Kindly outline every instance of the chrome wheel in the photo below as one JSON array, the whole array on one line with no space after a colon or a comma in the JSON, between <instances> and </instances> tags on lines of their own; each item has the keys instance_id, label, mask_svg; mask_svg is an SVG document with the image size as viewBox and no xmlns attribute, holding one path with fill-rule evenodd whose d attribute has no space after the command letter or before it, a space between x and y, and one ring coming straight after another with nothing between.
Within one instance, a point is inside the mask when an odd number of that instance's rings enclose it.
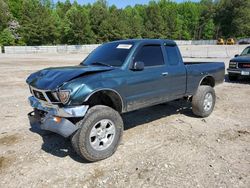
<instances>
[{"instance_id":1,"label":"chrome wheel","mask_svg":"<svg viewBox=\"0 0 250 188\"><path fill-rule=\"evenodd\" d=\"M203 106L205 111L209 111L212 107L213 103L213 97L211 93L207 93L205 96Z\"/></svg>"},{"instance_id":2,"label":"chrome wheel","mask_svg":"<svg viewBox=\"0 0 250 188\"><path fill-rule=\"evenodd\" d=\"M92 128L90 132L89 138L90 144L95 150L104 150L109 147L112 143L114 139L115 135L115 131L116 131L114 123L110 120L106 119L103 119L96 123Z\"/></svg>"}]
</instances>

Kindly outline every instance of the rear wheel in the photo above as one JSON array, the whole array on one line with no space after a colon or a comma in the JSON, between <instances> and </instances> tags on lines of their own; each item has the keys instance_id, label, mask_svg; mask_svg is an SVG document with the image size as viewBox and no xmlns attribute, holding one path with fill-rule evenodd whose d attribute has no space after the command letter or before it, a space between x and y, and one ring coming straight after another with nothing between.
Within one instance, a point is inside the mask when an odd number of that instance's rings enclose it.
<instances>
[{"instance_id":1,"label":"rear wheel","mask_svg":"<svg viewBox=\"0 0 250 188\"><path fill-rule=\"evenodd\" d=\"M238 76L234 74L228 74L228 77L230 81L236 81L238 78Z\"/></svg>"},{"instance_id":2,"label":"rear wheel","mask_svg":"<svg viewBox=\"0 0 250 188\"><path fill-rule=\"evenodd\" d=\"M210 86L202 86L204 85L200 86L199 87L195 95L193 96L192 101L192 110L194 114L200 117L205 117L209 116L212 112L214 108L216 97L214 89Z\"/></svg>"},{"instance_id":3,"label":"rear wheel","mask_svg":"<svg viewBox=\"0 0 250 188\"><path fill-rule=\"evenodd\" d=\"M98 105L90 108L85 117L79 122L76 124L81 128L72 136L71 140L73 147L80 156L88 161L96 161L104 159L111 156L116 150L118 146L122 136L123 130L123 122L121 117L118 112L111 108L106 106Z\"/></svg>"}]
</instances>

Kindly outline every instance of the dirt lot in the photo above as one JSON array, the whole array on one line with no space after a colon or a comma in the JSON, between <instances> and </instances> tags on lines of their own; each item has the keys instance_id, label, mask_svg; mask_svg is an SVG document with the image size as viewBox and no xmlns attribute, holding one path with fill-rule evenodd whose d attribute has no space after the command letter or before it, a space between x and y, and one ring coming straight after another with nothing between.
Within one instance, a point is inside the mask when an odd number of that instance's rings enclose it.
<instances>
[{"instance_id":1,"label":"dirt lot","mask_svg":"<svg viewBox=\"0 0 250 188\"><path fill-rule=\"evenodd\" d=\"M56 55L52 56L36 55L0 55L0 135L0 187L107 187L250 187L250 80L243 80L237 83L229 83L226 78L226 82L216 88L217 98L216 106L212 115L205 119L196 118L192 114L189 104L183 101L169 103L155 106L124 115L125 129L123 140L117 151L111 158L95 163L84 163L71 149L70 142L57 135L43 132L36 127L30 127L27 115L31 110L26 98L30 95L25 82L26 77L32 72L50 66L75 65L82 59L81 55L72 55ZM229 59L216 59L220 61Z\"/></svg>"}]
</instances>

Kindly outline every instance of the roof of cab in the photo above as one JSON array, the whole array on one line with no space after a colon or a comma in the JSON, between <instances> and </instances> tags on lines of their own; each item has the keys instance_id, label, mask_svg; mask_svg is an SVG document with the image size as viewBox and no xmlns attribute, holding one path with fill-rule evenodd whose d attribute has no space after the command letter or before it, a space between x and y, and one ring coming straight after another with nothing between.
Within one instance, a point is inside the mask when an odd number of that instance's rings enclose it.
<instances>
[{"instance_id":1,"label":"roof of cab","mask_svg":"<svg viewBox=\"0 0 250 188\"><path fill-rule=\"evenodd\" d=\"M127 40L123 40L111 41L114 42L122 42L120 43L124 42L129 43L129 42L133 43L137 43L146 42L148 43L153 42L151 43L158 42L164 42L164 44L169 45L176 46L176 45L175 41L167 39L125 39Z\"/></svg>"}]
</instances>

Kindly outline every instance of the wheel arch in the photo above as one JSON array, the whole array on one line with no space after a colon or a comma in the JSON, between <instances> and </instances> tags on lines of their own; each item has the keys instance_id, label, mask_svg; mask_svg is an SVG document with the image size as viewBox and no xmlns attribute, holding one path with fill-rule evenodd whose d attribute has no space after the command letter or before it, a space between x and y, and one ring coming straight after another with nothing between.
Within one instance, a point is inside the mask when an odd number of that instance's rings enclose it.
<instances>
[{"instance_id":1,"label":"wheel arch","mask_svg":"<svg viewBox=\"0 0 250 188\"><path fill-rule=\"evenodd\" d=\"M116 90L108 88L101 88L103 89L99 89L95 90L92 92L85 98L84 103L86 103L90 105L90 107L94 106L95 105L105 105L110 107L121 113L124 111L124 102L122 97Z\"/></svg>"},{"instance_id":2,"label":"wheel arch","mask_svg":"<svg viewBox=\"0 0 250 188\"><path fill-rule=\"evenodd\" d=\"M199 86L202 85L207 85L213 87L215 86L215 81L214 77L210 75L205 75L207 76L204 76L201 80L199 84Z\"/></svg>"}]
</instances>

